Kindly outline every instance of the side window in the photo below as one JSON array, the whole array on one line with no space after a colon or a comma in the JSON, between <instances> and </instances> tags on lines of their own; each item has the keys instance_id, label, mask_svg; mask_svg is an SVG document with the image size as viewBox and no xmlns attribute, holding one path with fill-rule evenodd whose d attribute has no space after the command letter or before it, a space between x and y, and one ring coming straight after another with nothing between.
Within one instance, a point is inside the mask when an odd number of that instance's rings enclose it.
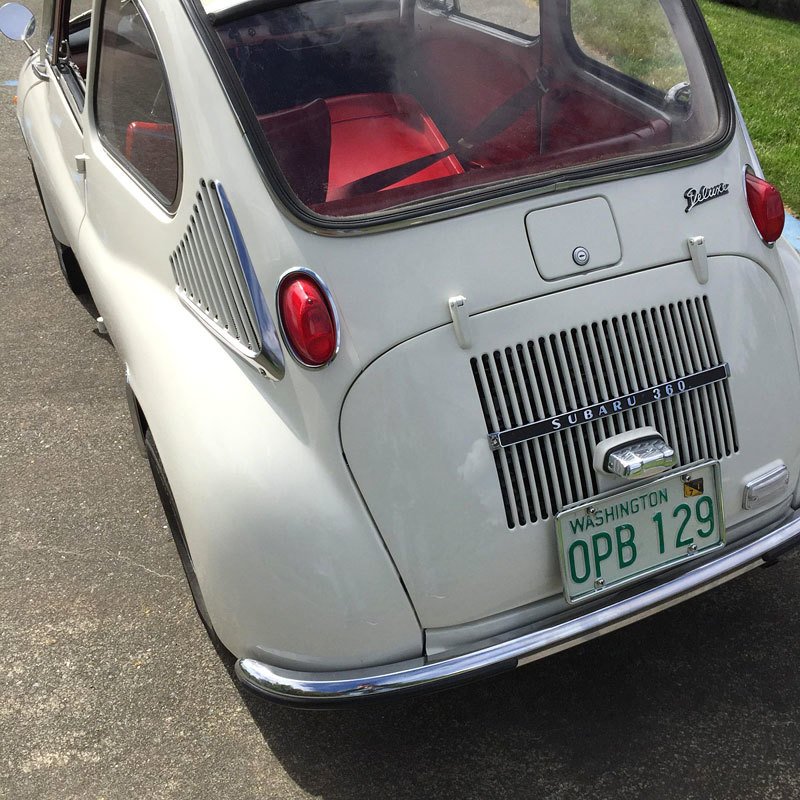
<instances>
[{"instance_id":1,"label":"side window","mask_svg":"<svg viewBox=\"0 0 800 800\"><path fill-rule=\"evenodd\" d=\"M455 0L457 12L464 16L489 25L510 31L525 38L537 38L540 32L539 15L539 0L494 0L490 2L483 0Z\"/></svg>"},{"instance_id":2,"label":"side window","mask_svg":"<svg viewBox=\"0 0 800 800\"><path fill-rule=\"evenodd\" d=\"M687 69L675 35L658 0L641 0L635 3L604 0L571 0L571 15L574 38L585 55L590 58L659 91L665 91L689 79Z\"/></svg>"},{"instance_id":3,"label":"side window","mask_svg":"<svg viewBox=\"0 0 800 800\"><path fill-rule=\"evenodd\" d=\"M45 46L48 59L52 62L54 74L67 93L77 117L83 111L91 23L91 0L47 0L43 13L43 20L52 19L52 31L48 34Z\"/></svg>"},{"instance_id":4,"label":"side window","mask_svg":"<svg viewBox=\"0 0 800 800\"><path fill-rule=\"evenodd\" d=\"M87 73L91 18L91 0L71 0L71 2L65 2L64 26L67 31L66 41L62 42L61 51L65 55L81 85L81 87L85 92L85 81Z\"/></svg>"},{"instance_id":5,"label":"side window","mask_svg":"<svg viewBox=\"0 0 800 800\"><path fill-rule=\"evenodd\" d=\"M95 86L95 116L98 133L106 148L156 194L165 205L170 206L177 197L179 174L178 148L174 117L164 71L151 35L135 3L130 0L107 0L103 8L99 56Z\"/></svg>"}]
</instances>

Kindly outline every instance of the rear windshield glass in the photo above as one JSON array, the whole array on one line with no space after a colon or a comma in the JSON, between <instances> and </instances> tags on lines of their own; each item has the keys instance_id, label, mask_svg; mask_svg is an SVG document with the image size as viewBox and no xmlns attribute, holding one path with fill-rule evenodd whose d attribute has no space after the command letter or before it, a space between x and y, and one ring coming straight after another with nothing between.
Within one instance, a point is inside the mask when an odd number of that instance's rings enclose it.
<instances>
[{"instance_id":1,"label":"rear windshield glass","mask_svg":"<svg viewBox=\"0 0 800 800\"><path fill-rule=\"evenodd\" d=\"M296 199L316 214L333 218L361 216L504 186L513 187L609 163L658 156L711 142L721 134L721 114L705 59L680 0L415 0L314 0L246 15L216 28L250 101L274 161Z\"/></svg>"}]
</instances>

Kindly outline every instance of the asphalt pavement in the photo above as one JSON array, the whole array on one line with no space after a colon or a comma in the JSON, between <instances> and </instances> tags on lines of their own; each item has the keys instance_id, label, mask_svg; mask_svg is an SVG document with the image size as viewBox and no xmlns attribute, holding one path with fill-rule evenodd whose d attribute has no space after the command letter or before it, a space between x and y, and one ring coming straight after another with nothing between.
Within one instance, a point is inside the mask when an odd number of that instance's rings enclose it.
<instances>
[{"instance_id":1,"label":"asphalt pavement","mask_svg":"<svg viewBox=\"0 0 800 800\"><path fill-rule=\"evenodd\" d=\"M325 798L329 800L469 798L798 798L800 792L800 559L793 557L622 631L505 676L442 694L343 712L302 712L269 704L241 692L232 675L230 659L216 652L197 617L145 463L136 449L126 409L123 370L109 341L95 332L93 320L67 290L60 277L12 109L13 83L25 48L0 43L0 372L0 796L11 800L169 798Z\"/></svg>"}]
</instances>

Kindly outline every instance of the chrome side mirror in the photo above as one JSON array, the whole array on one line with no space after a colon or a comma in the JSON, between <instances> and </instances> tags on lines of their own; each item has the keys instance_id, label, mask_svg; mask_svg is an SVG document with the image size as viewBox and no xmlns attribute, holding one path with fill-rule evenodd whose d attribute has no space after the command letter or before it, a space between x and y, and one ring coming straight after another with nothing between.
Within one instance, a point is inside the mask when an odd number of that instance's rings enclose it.
<instances>
[{"instance_id":1,"label":"chrome side mirror","mask_svg":"<svg viewBox=\"0 0 800 800\"><path fill-rule=\"evenodd\" d=\"M15 2L10 2L0 6L0 30L8 39L25 42L31 52L34 52L27 40L31 38L35 30L36 21L32 12L24 6Z\"/></svg>"}]
</instances>

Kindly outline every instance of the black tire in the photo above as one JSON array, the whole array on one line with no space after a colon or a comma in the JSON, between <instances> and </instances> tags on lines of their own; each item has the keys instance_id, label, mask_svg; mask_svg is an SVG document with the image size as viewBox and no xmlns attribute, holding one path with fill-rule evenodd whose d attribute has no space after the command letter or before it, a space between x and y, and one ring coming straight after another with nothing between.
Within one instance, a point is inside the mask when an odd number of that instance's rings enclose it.
<instances>
[{"instance_id":1,"label":"black tire","mask_svg":"<svg viewBox=\"0 0 800 800\"><path fill-rule=\"evenodd\" d=\"M197 611L213 643L217 646L222 645L215 632L201 592L184 532L170 486L153 437L151 432L147 429L144 440L148 459L156 486L167 520L169 528L176 546Z\"/></svg>"},{"instance_id":2,"label":"black tire","mask_svg":"<svg viewBox=\"0 0 800 800\"><path fill-rule=\"evenodd\" d=\"M67 285L74 295L80 297L91 294L89 289L73 251L69 248L63 245L54 238L54 242L61 272Z\"/></svg>"}]
</instances>

